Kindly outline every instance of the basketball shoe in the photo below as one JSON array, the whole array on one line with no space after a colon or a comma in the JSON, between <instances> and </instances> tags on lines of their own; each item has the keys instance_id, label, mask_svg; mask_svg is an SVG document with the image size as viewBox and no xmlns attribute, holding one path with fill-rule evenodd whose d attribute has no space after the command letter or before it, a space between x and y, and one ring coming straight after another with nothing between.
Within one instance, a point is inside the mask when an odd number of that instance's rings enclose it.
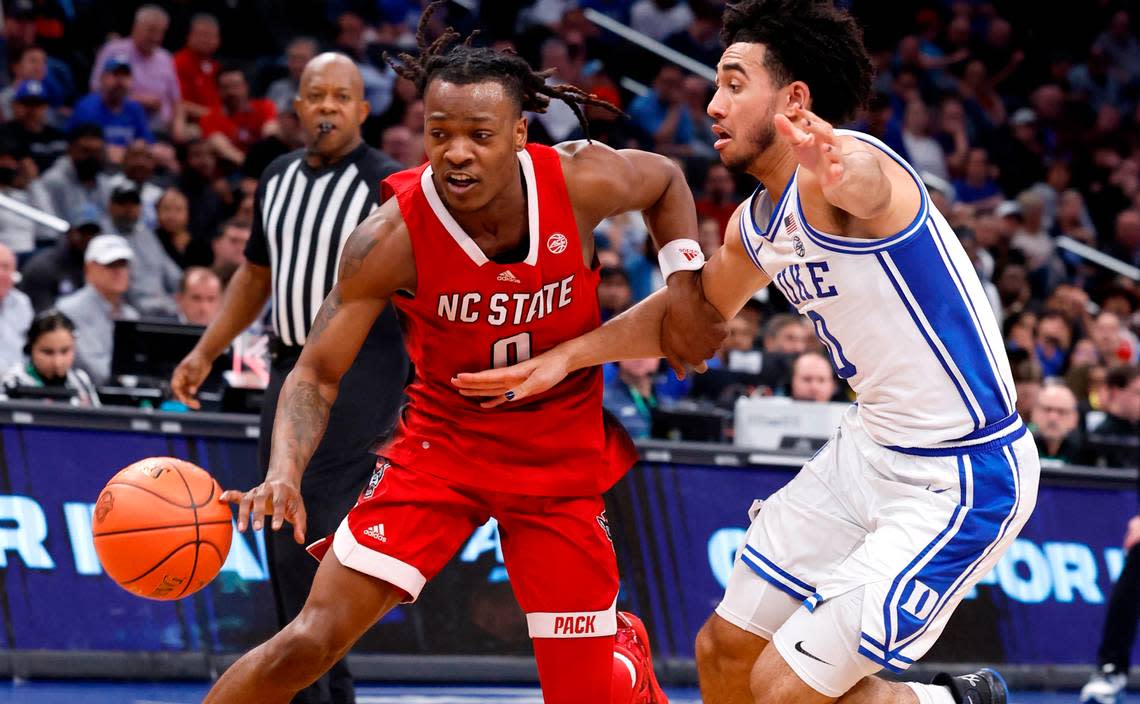
<instances>
[{"instance_id":1,"label":"basketball shoe","mask_svg":"<svg viewBox=\"0 0 1140 704\"><path fill-rule=\"evenodd\" d=\"M614 664L615 676L612 700L613 704L668 704L668 699L659 684L653 668L651 653L647 632L643 623L636 615L625 612L617 612L618 629L615 638L615 660Z\"/></svg>"},{"instance_id":2,"label":"basketball shoe","mask_svg":"<svg viewBox=\"0 0 1140 704\"><path fill-rule=\"evenodd\" d=\"M932 684L947 687L957 704L1008 704L1008 688L1002 676L994 670L985 668L974 673L964 675L954 676L944 673L940 673L933 679Z\"/></svg>"},{"instance_id":3,"label":"basketball shoe","mask_svg":"<svg viewBox=\"0 0 1140 704\"><path fill-rule=\"evenodd\" d=\"M1118 671L1115 665L1105 664L1099 668L1081 690L1079 699L1082 704L1121 704L1127 682L1127 673Z\"/></svg>"}]
</instances>

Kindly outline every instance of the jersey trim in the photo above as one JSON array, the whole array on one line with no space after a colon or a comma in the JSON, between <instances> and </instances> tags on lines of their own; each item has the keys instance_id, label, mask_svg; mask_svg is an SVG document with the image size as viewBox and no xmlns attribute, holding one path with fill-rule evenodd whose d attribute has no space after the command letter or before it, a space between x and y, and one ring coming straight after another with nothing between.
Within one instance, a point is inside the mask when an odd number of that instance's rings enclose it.
<instances>
[{"instance_id":1,"label":"jersey trim","mask_svg":"<svg viewBox=\"0 0 1140 704\"><path fill-rule=\"evenodd\" d=\"M753 210L757 195L766 195L766 190L759 184L751 196L745 201L744 212L740 219L739 228L744 247L756 267L766 275L768 274L759 260L758 249L754 249L751 244L748 233L749 229L760 238L767 239L770 243L775 237L774 226L778 225L778 219L794 187L795 175L794 172L786 184L779 200L772 211L766 229L762 232L756 223Z\"/></svg>"},{"instance_id":2,"label":"jersey trim","mask_svg":"<svg viewBox=\"0 0 1140 704\"><path fill-rule=\"evenodd\" d=\"M821 232L810 225L803 212L801 199L796 199L797 214L809 239L822 248L835 252L854 254L874 253L901 244L920 232L930 213L930 205L929 198L922 180L914 169L885 144L871 136L848 130L834 130L837 135L854 137L881 150L906 170L917 186L920 194L920 207L913 220L904 228L895 234L884 238L865 239L839 236ZM798 166L793 177L798 183Z\"/></svg>"},{"instance_id":3,"label":"jersey trim","mask_svg":"<svg viewBox=\"0 0 1140 704\"><path fill-rule=\"evenodd\" d=\"M433 170L429 163L420 176L421 187L427 201L435 215L448 233L476 265L481 267L490 261L476 243L462 228L445 206L435 187L432 177ZM530 246L528 255L522 263L531 266L536 266L538 255L538 242L540 238L539 221L539 199L533 162L529 153L525 149L516 153L522 169L527 189L526 195L530 238Z\"/></svg>"}]
</instances>

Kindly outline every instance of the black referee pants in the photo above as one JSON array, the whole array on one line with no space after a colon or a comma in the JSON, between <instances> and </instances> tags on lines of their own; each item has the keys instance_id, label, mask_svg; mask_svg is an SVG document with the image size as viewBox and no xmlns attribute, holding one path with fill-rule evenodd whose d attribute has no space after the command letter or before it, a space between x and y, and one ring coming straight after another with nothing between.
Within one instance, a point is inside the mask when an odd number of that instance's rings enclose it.
<instances>
[{"instance_id":1,"label":"black referee pants","mask_svg":"<svg viewBox=\"0 0 1140 704\"><path fill-rule=\"evenodd\" d=\"M1112 590L1108 603L1101 643L1098 653L1098 665L1112 664L1116 666L1118 672L1129 673L1130 659L1137 632L1138 619L1140 619L1140 544L1132 547L1128 553L1120 576Z\"/></svg>"},{"instance_id":2,"label":"black referee pants","mask_svg":"<svg viewBox=\"0 0 1140 704\"><path fill-rule=\"evenodd\" d=\"M395 313L388 308L373 327L354 362L342 380L336 402L331 408L327 429L302 478L301 493L307 512L307 543L334 533L371 475L376 459L370 451L376 440L390 432L395 423L409 367ZM299 614L306 600L319 563L294 541L288 524L279 531L268 530L266 545L279 625L283 627ZM275 349L260 422L259 465L263 478L267 471L274 418L282 385L300 356L300 346ZM342 659L325 676L293 698L294 704L353 704L355 700L352 675Z\"/></svg>"}]
</instances>

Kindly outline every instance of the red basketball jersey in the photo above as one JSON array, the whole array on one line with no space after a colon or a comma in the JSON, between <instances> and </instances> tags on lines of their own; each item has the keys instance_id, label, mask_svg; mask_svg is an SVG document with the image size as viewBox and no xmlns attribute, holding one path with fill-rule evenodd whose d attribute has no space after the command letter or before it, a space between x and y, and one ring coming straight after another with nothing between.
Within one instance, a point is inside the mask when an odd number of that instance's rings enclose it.
<instances>
[{"instance_id":1,"label":"red basketball jersey","mask_svg":"<svg viewBox=\"0 0 1140 704\"><path fill-rule=\"evenodd\" d=\"M524 261L506 264L491 262L448 212L433 184L430 164L393 174L384 181L384 198L394 193L411 238L417 275L415 296L394 296L416 378L407 390L409 401L394 437L379 452L394 461L460 484L498 491L551 496L576 496L603 493L636 461L636 452L624 430L605 419L602 406L603 377L599 368L579 370L543 394L488 410L458 393L450 380L459 372L475 372L528 359L600 325L597 295L598 271L584 264L577 226L556 150L531 144L519 155L528 209L529 254Z\"/></svg>"}]
</instances>

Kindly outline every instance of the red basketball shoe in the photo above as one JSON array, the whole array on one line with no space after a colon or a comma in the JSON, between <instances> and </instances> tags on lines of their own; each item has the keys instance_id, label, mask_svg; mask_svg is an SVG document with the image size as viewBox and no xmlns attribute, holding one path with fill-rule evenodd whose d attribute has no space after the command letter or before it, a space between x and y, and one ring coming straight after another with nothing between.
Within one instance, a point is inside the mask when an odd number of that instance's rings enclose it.
<instances>
[{"instance_id":1,"label":"red basketball shoe","mask_svg":"<svg viewBox=\"0 0 1140 704\"><path fill-rule=\"evenodd\" d=\"M636 615L626 612L617 612L618 629L615 638L615 679L613 704L668 704L668 699L659 684L653 668L649 640L644 624ZM628 671L633 688L618 685L625 677L618 677L618 672L623 669Z\"/></svg>"}]
</instances>

